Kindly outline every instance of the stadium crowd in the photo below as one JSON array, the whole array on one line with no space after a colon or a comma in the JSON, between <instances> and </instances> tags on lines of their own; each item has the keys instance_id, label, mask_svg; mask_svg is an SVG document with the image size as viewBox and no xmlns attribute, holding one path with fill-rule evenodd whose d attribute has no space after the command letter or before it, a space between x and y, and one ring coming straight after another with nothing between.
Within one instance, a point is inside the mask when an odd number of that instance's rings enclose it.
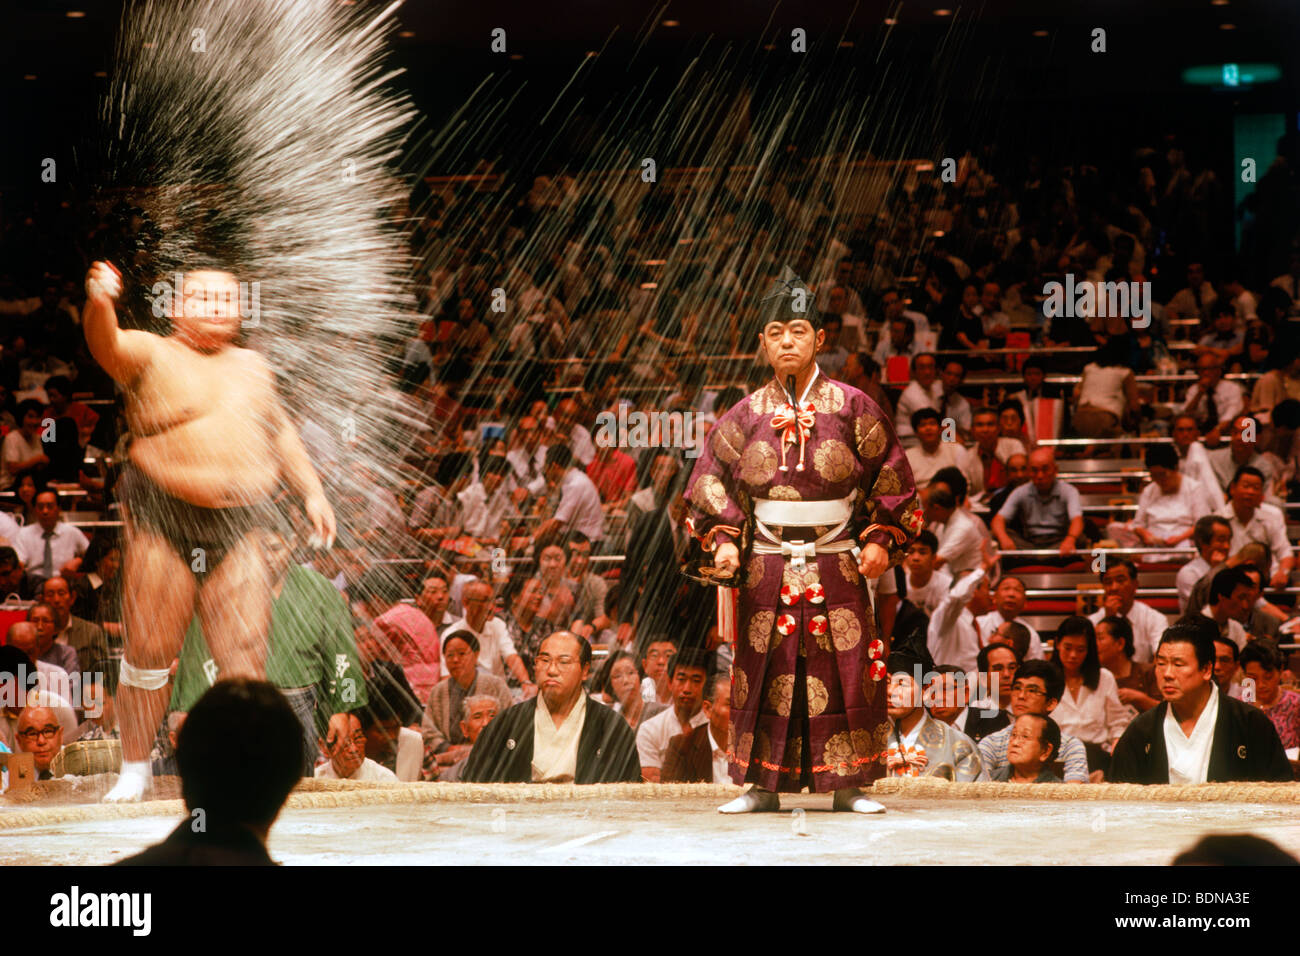
<instances>
[{"instance_id":1,"label":"stadium crowd","mask_svg":"<svg viewBox=\"0 0 1300 956\"><path fill-rule=\"evenodd\" d=\"M848 214L794 162L746 200L716 189L705 217L686 177L656 184L625 218L598 186L566 176L500 184L510 202L466 188L431 192L414 227L423 323L392 364L405 399L423 422L399 487L365 487L337 505L342 533L333 551L312 553L288 530L265 532L276 585L268 670L303 725L303 775L370 780L728 781L729 647L719 644L713 594L678 571L700 548L684 525L683 487L712 422L771 374L754 359L756 300L789 267L813 286L826 334L821 371L870 395L894 422L924 501L926 525L905 560L872 585L883 634L923 634L933 667L889 679L896 744L888 772L1021 781L1290 779L1300 735L1294 660L1294 503L1300 500L1300 193L1289 139L1259 186L1240 255L1224 256L1213 170L1192 167L1175 141L1136 151L1109 169L1051 166L1035 157L1013 177L990 149L963 157L955 184L900 173L879 210ZM80 328L81 278L97 236L149 228L125 202L79 221L46 209L4 219L0 370L0 624L0 747L30 752L42 777L95 764L74 751L115 739L116 662L121 658L121 519L112 488L129 443L114 385L89 357ZM196 621L173 669L172 709L158 733L154 772L175 773L174 747L187 713L219 677ZM624 444L609 441L609 420L636 414L684 416ZM1081 314L1053 314L1046 289L1053 283L1096 291ZM1184 735L1164 764L1150 754L1162 701ZM939 723L956 756L944 760L918 744ZM1232 741L1249 760L1218 756ZM325 732L340 713L350 733Z\"/></svg>"}]
</instances>

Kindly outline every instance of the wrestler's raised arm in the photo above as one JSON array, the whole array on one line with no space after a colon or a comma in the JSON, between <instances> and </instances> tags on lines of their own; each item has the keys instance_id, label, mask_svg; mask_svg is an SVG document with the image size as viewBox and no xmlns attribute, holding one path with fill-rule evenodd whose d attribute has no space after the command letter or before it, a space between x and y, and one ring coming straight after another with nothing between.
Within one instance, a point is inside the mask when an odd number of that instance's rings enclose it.
<instances>
[{"instance_id":1,"label":"wrestler's raised arm","mask_svg":"<svg viewBox=\"0 0 1300 956\"><path fill-rule=\"evenodd\" d=\"M129 385L152 359L158 337L146 332L137 330L123 330L119 326L114 306L122 291L121 274L108 262L96 261L88 271L85 286L88 299L83 315L83 324L87 344L92 355L101 367L115 380L124 385Z\"/></svg>"}]
</instances>

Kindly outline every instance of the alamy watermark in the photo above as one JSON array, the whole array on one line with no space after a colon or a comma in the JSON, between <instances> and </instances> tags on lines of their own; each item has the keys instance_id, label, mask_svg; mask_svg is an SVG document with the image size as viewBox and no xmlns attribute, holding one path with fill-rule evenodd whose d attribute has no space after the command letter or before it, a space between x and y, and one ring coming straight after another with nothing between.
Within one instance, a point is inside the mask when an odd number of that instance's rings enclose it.
<instances>
[{"instance_id":1,"label":"alamy watermark","mask_svg":"<svg viewBox=\"0 0 1300 956\"><path fill-rule=\"evenodd\" d=\"M1152 315L1151 291L1149 283L1136 281L1122 282L1095 282L1088 280L1076 283L1074 275L1067 272L1064 283L1050 280L1044 286L1043 314L1050 319L1061 317L1072 318L1114 317L1128 319L1135 330L1150 327Z\"/></svg>"},{"instance_id":2,"label":"alamy watermark","mask_svg":"<svg viewBox=\"0 0 1300 956\"><path fill-rule=\"evenodd\" d=\"M611 411L602 412L597 417L597 429L593 440L600 447L627 447L644 448L659 447L685 449L686 458L698 458L701 451L695 436L702 416L693 412L656 412L628 411L626 405L620 405L617 416Z\"/></svg>"}]
</instances>

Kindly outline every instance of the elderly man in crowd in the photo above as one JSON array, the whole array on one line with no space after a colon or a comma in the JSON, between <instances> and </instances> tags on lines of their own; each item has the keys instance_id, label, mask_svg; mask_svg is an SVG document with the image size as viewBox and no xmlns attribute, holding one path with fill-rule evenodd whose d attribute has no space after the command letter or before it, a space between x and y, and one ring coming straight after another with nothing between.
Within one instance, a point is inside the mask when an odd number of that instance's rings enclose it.
<instances>
[{"instance_id":1,"label":"elderly man in crowd","mask_svg":"<svg viewBox=\"0 0 1300 956\"><path fill-rule=\"evenodd\" d=\"M489 697L497 702L499 712L503 712L512 706L513 700L506 682L478 667L479 647L477 639L471 631L461 629L449 631L443 638L443 658L448 676L435 686L428 699L422 723L427 768L431 771L461 762L468 756L471 743L466 737L459 720L464 702L474 697Z\"/></svg>"},{"instance_id":2,"label":"elderly man in crowd","mask_svg":"<svg viewBox=\"0 0 1300 956\"><path fill-rule=\"evenodd\" d=\"M54 710L50 706L29 706L23 708L18 717L15 734L19 751L33 754L38 779L51 779L50 764L64 747L64 728Z\"/></svg>"},{"instance_id":3,"label":"elderly man in crowd","mask_svg":"<svg viewBox=\"0 0 1300 956\"><path fill-rule=\"evenodd\" d=\"M664 754L659 780L663 782L727 784L731 782L728 770L727 754L730 738L730 708L731 680L728 674L718 673L712 678L710 694L704 699L702 711L708 719L692 730L672 737Z\"/></svg>"},{"instance_id":4,"label":"elderly man in crowd","mask_svg":"<svg viewBox=\"0 0 1300 956\"><path fill-rule=\"evenodd\" d=\"M1029 634L1029 645L1022 655L1027 659L1044 659L1044 654L1041 638L1036 630L1020 615L1027 603L1027 595L1024 581L1012 575L1004 575L993 590L993 610L977 618L977 625L985 640L989 640L1004 624L1013 623L1023 626Z\"/></svg>"},{"instance_id":5,"label":"elderly man in crowd","mask_svg":"<svg viewBox=\"0 0 1300 956\"><path fill-rule=\"evenodd\" d=\"M986 491L992 492L1006 484L1008 480L1006 464L1013 455L1026 455L1025 447L1019 439L1000 435L999 414L995 408L985 407L974 413L972 419L972 436L975 443L971 448L963 450L961 467L968 480L970 493L977 496Z\"/></svg>"},{"instance_id":6,"label":"elderly man in crowd","mask_svg":"<svg viewBox=\"0 0 1300 956\"><path fill-rule=\"evenodd\" d=\"M1193 528L1193 543L1197 550L1197 556L1183 565L1178 572L1175 581L1178 593L1180 612L1186 611L1192 591L1198 582L1215 567L1227 560L1231 552L1232 536L1232 526L1222 515L1208 515L1198 519Z\"/></svg>"},{"instance_id":7,"label":"elderly man in crowd","mask_svg":"<svg viewBox=\"0 0 1300 956\"><path fill-rule=\"evenodd\" d=\"M1225 379L1222 359L1211 353L1203 353L1196 360L1197 380L1188 391L1181 411L1195 419L1199 430L1208 445L1217 445L1222 435L1227 433L1234 420L1244 409L1244 396L1240 386Z\"/></svg>"},{"instance_id":8,"label":"elderly man in crowd","mask_svg":"<svg viewBox=\"0 0 1300 956\"><path fill-rule=\"evenodd\" d=\"M494 587L487 582L476 580L465 585L463 596L465 616L449 625L450 630L466 630L473 634L479 645L479 666L492 675L504 679L510 676L516 680L526 697L536 693L536 687L531 680L523 661L510 638L506 622L497 616L493 616Z\"/></svg>"},{"instance_id":9,"label":"elderly man in crowd","mask_svg":"<svg viewBox=\"0 0 1300 956\"><path fill-rule=\"evenodd\" d=\"M35 626L29 622L16 622L10 626L6 635L5 643L21 651L34 661L37 671L37 688L48 691L70 701L74 700L69 674L64 668L40 659L39 652L39 640Z\"/></svg>"},{"instance_id":10,"label":"elderly man in crowd","mask_svg":"<svg viewBox=\"0 0 1300 956\"><path fill-rule=\"evenodd\" d=\"M911 425L912 415L921 408L939 409L944 399L944 386L937 376L938 369L935 355L927 352L916 354L912 360L912 379L902 393L895 409L895 425L897 436L905 448L910 448L920 443Z\"/></svg>"},{"instance_id":11,"label":"elderly man in crowd","mask_svg":"<svg viewBox=\"0 0 1300 956\"><path fill-rule=\"evenodd\" d=\"M399 782L396 774L366 756L366 735L362 729L358 715L349 713L346 717L347 727L346 732L337 728L331 728L328 736L320 743L330 759L315 768L314 776L318 779L341 779L375 782Z\"/></svg>"},{"instance_id":12,"label":"elderly man in crowd","mask_svg":"<svg viewBox=\"0 0 1300 956\"><path fill-rule=\"evenodd\" d=\"M468 761L469 753L482 731L500 712L500 704L494 696L478 695L464 699L461 709L459 728L469 750L456 762L438 772L436 779L440 782L458 782Z\"/></svg>"},{"instance_id":13,"label":"elderly man in crowd","mask_svg":"<svg viewBox=\"0 0 1300 956\"><path fill-rule=\"evenodd\" d=\"M107 638L100 626L71 614L74 595L66 579L58 575L45 579L42 587L42 600L54 613L55 643L72 647L76 652L79 670L89 673L98 671L109 665L110 655Z\"/></svg>"},{"instance_id":14,"label":"elderly man in crowd","mask_svg":"<svg viewBox=\"0 0 1300 956\"><path fill-rule=\"evenodd\" d=\"M508 709L489 724L474 745L461 778L467 782L572 782L581 784L640 781L635 739L628 724L610 709L588 696L583 688L590 672L591 646L586 640L566 631L558 631L543 642L535 663L540 684L537 695Z\"/></svg>"},{"instance_id":15,"label":"elderly man in crowd","mask_svg":"<svg viewBox=\"0 0 1300 956\"><path fill-rule=\"evenodd\" d=\"M1178 468L1180 472L1196 481L1220 507L1226 500L1209 459L1208 452L1200 437L1200 431L1195 415L1179 414L1172 419L1171 434L1179 459Z\"/></svg>"},{"instance_id":16,"label":"elderly man in crowd","mask_svg":"<svg viewBox=\"0 0 1300 956\"><path fill-rule=\"evenodd\" d=\"M1048 716L1058 705L1065 688L1064 675L1058 667L1046 661L1026 661L1018 668L1011 687L1010 710L1016 721L1025 714ZM1062 734L1059 753L1064 765L1064 782L1068 784L1083 784L1089 782L1089 777L1086 749L1081 741L1068 734ZM996 779L1007 763L1009 740L1015 723L986 737L979 742L980 753L986 768L992 778Z\"/></svg>"},{"instance_id":17,"label":"elderly man in crowd","mask_svg":"<svg viewBox=\"0 0 1300 956\"><path fill-rule=\"evenodd\" d=\"M1008 738L1007 761L993 776L994 781L1018 783L1061 783L1060 779L1049 769L1060 747L1061 730L1054 720L1047 715L1026 713L1017 718Z\"/></svg>"},{"instance_id":18,"label":"elderly man in crowd","mask_svg":"<svg viewBox=\"0 0 1300 956\"><path fill-rule=\"evenodd\" d=\"M1080 496L1073 486L1058 479L1055 452L1050 448L1037 448L1030 454L1030 482L1013 491L992 521L992 530L1001 547L1007 550L1049 548L1059 548L1061 554L1073 554L1082 538L1084 525Z\"/></svg>"},{"instance_id":19,"label":"elderly man in crowd","mask_svg":"<svg viewBox=\"0 0 1300 956\"><path fill-rule=\"evenodd\" d=\"M79 672L79 662L76 650L68 644L56 643L57 628L55 611L49 604L37 603L28 609L27 619L36 629L38 642L37 651L39 659L63 668L69 675Z\"/></svg>"},{"instance_id":20,"label":"elderly man in crowd","mask_svg":"<svg viewBox=\"0 0 1300 956\"><path fill-rule=\"evenodd\" d=\"M1165 631L1156 650L1155 667L1163 702L1134 719L1115 746L1110 775L1115 782L1182 785L1234 781L1291 781L1294 775L1276 730L1265 712L1226 695L1214 682L1215 656L1213 641L1203 629L1180 624Z\"/></svg>"}]
</instances>

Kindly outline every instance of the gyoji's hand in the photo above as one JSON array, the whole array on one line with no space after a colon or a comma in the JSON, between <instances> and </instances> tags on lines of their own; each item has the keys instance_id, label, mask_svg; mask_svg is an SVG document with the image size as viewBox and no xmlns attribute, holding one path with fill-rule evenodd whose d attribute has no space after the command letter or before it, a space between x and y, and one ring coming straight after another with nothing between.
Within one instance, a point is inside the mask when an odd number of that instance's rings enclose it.
<instances>
[{"instance_id":1,"label":"gyoji's hand","mask_svg":"<svg viewBox=\"0 0 1300 956\"><path fill-rule=\"evenodd\" d=\"M91 299L106 298L111 301L117 301L122 292L122 281L120 272L110 263L105 261L98 261L93 263L87 274L85 286L87 297Z\"/></svg>"},{"instance_id":2,"label":"gyoji's hand","mask_svg":"<svg viewBox=\"0 0 1300 956\"><path fill-rule=\"evenodd\" d=\"M304 504L307 517L312 526L313 532L309 542L310 546L325 549L332 547L336 534L335 516L331 507L323 495L314 495L305 500Z\"/></svg>"},{"instance_id":3,"label":"gyoji's hand","mask_svg":"<svg viewBox=\"0 0 1300 956\"><path fill-rule=\"evenodd\" d=\"M859 571L865 579L875 579L885 572L889 563L888 552L879 544L873 542L867 544L862 550L859 560Z\"/></svg>"},{"instance_id":4,"label":"gyoji's hand","mask_svg":"<svg viewBox=\"0 0 1300 956\"><path fill-rule=\"evenodd\" d=\"M737 546L732 543L724 543L719 546L714 554L714 566L720 574L726 577L734 576L739 571L739 552Z\"/></svg>"}]
</instances>

